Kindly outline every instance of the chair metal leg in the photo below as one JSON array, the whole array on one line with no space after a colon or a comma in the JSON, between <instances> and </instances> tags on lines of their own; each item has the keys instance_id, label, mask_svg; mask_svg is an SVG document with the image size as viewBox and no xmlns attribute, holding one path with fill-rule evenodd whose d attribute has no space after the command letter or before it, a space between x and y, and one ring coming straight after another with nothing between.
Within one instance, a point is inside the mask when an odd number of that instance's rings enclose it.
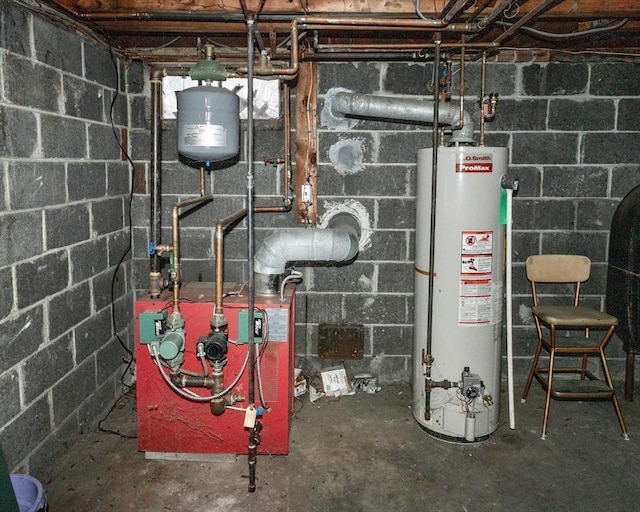
<instances>
[{"instance_id":1,"label":"chair metal leg","mask_svg":"<svg viewBox=\"0 0 640 512\"><path fill-rule=\"evenodd\" d=\"M544 440L546 439L546 433L550 407L552 387L553 372L554 368L555 356L555 350L552 348L550 352L549 367L548 373L547 388L546 398L545 405L542 430L541 439ZM552 339L552 346L556 345Z\"/></svg>"},{"instance_id":2,"label":"chair metal leg","mask_svg":"<svg viewBox=\"0 0 640 512\"><path fill-rule=\"evenodd\" d=\"M622 432L623 437L625 440L629 440L628 432L617 397L614 390L613 383L605 356L604 352L601 348L600 353L600 357L602 364L605 377L607 384L613 391L612 400L615 412L619 422Z\"/></svg>"},{"instance_id":3,"label":"chair metal leg","mask_svg":"<svg viewBox=\"0 0 640 512\"><path fill-rule=\"evenodd\" d=\"M531 387L532 382L535 370L537 367L539 360L540 352L541 354L542 344L539 339L537 346L534 356L532 364L527 380L523 393L521 401L525 402Z\"/></svg>"},{"instance_id":4,"label":"chair metal leg","mask_svg":"<svg viewBox=\"0 0 640 512\"><path fill-rule=\"evenodd\" d=\"M585 380L586 378L588 359L588 354L583 354L582 357L581 376L581 380Z\"/></svg>"}]
</instances>

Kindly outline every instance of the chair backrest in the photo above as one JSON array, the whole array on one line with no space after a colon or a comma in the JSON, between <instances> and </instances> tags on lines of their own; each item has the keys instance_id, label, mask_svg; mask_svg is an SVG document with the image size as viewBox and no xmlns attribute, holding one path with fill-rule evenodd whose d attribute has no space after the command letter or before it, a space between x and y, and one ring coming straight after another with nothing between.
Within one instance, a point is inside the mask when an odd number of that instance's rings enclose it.
<instances>
[{"instance_id":1,"label":"chair backrest","mask_svg":"<svg viewBox=\"0 0 640 512\"><path fill-rule=\"evenodd\" d=\"M526 269L527 277L531 282L550 283L581 283L587 280L590 276L590 271L591 263L588 257L580 255L550 254L528 256L526 263Z\"/></svg>"},{"instance_id":2,"label":"chair backrest","mask_svg":"<svg viewBox=\"0 0 640 512\"><path fill-rule=\"evenodd\" d=\"M526 263L526 268L527 278L531 283L534 305L539 306L539 299L536 283L546 283L569 284L573 284L573 305L577 306L579 302L581 284L589 278L591 263L588 257L580 255L550 254L528 256Z\"/></svg>"}]
</instances>

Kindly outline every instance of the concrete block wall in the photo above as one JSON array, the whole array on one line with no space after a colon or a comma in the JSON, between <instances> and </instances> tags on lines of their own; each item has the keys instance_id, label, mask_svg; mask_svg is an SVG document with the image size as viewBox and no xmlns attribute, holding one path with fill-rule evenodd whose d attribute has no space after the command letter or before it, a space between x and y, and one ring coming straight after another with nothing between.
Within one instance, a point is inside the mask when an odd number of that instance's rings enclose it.
<instances>
[{"instance_id":1,"label":"concrete block wall","mask_svg":"<svg viewBox=\"0 0 640 512\"><path fill-rule=\"evenodd\" d=\"M0 3L0 240L0 393L4 402L0 410L0 439L10 467L36 475L61 452L74 434L94 426L124 389L120 381L127 353L116 337L116 333L127 347L132 346L132 288L130 284L129 225L130 165L123 157L113 132L144 130L144 82L141 64L127 64L113 57L109 48L86 39L10 0Z\"/></svg>"},{"instance_id":2,"label":"concrete block wall","mask_svg":"<svg viewBox=\"0 0 640 512\"><path fill-rule=\"evenodd\" d=\"M487 66L487 91L500 94L496 121L487 125L486 144L510 148L509 174L520 177L521 188L514 202L514 332L517 374L525 377L535 346L535 331L530 314L530 290L524 271L524 261L529 254L575 252L589 256L593 263L592 277L583 291L586 302L604 308L609 228L614 209L625 194L640 182L640 127L634 117L640 110L640 63L601 60L596 62L493 62ZM356 265L333 270L313 269L312 284L300 299L307 313L298 350L306 345L306 355L312 358L317 352L316 323L341 321L364 323L368 332L364 361L347 363L353 372L364 370L378 374L383 380L405 378L410 374L413 307L413 270L415 161L417 148L431 147L431 133L416 125L362 120L349 125L329 119L321 129L319 139L319 187L321 205L354 197L365 205L373 222L372 246L359 255ZM320 65L319 93L321 101L337 87L364 94L426 96L432 68L427 64L363 64L343 63ZM469 64L466 69L466 107L479 127L480 64ZM618 378L623 372L621 343L616 339L609 348ZM454 95L459 90L455 75Z\"/></svg>"},{"instance_id":3,"label":"concrete block wall","mask_svg":"<svg viewBox=\"0 0 640 512\"><path fill-rule=\"evenodd\" d=\"M640 111L640 64L602 60L592 62L491 62L487 70L487 91L500 93L496 121L487 125L486 144L510 148L509 173L519 177L521 187L514 204L514 309L516 370L519 377L524 378L534 349L535 332L530 317L529 287L524 274L524 261L528 255L542 252L580 252L594 260L593 276L584 290L587 302L604 306L609 225L616 206L625 193L640 182L640 130L633 114ZM351 265L301 267L305 280L298 288L296 337L298 364L311 372L338 362L318 359L318 324L356 323L365 325L364 359L344 362L350 374L369 370L383 381L406 380L410 378L413 328L413 273L416 149L431 146L431 129L423 125L367 120L340 124L322 117L326 94L337 87L360 93L430 97L426 88L433 72L430 64L384 63L321 63L319 68L318 93L318 207L321 219L336 208L350 208L355 201L367 218L371 232L370 244ZM246 139L238 163L207 173L207 188L217 196L213 203L184 218L181 225L182 257L184 280L209 281L213 280L213 226L217 220L245 206ZM162 139L163 240L170 240L170 207L177 200L198 195L198 170L180 163L175 147L175 124L166 124ZM273 203L281 188L278 169L262 164L263 158L283 157L283 131L256 126L255 163L257 204ZM134 201L135 288L146 289L149 197L140 194ZM246 281L246 228L241 223L225 239L225 281ZM293 213L256 216L256 245L275 229L295 226ZM480 89L480 64L470 64L466 70L467 108L478 125L479 114L477 99ZM622 344L614 342L609 349L619 378L622 371ZM142 160L149 144L143 133L139 146ZM454 92L458 90L456 74Z\"/></svg>"}]
</instances>

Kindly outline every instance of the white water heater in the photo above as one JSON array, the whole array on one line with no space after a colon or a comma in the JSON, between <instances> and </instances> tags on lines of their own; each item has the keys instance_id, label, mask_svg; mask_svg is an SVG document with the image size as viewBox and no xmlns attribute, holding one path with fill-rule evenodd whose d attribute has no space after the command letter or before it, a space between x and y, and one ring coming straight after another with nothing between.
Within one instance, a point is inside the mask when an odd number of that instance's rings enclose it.
<instances>
[{"instance_id":1,"label":"white water heater","mask_svg":"<svg viewBox=\"0 0 640 512\"><path fill-rule=\"evenodd\" d=\"M433 149L418 150L416 205L415 307L412 385L413 389L412 408L413 415L423 429L436 437L457 442L478 442L488 438L498 426L499 418L502 311L504 280L504 226L500 224L501 180L507 169L508 153L507 148L457 146L438 148L435 215L432 322L430 340L428 322Z\"/></svg>"},{"instance_id":2,"label":"white water heater","mask_svg":"<svg viewBox=\"0 0 640 512\"><path fill-rule=\"evenodd\" d=\"M239 99L236 94L221 87L205 86L199 86L186 89L177 94L177 149L180 154L195 161L202 162L216 162L233 158L239 153L240 137Z\"/></svg>"}]
</instances>

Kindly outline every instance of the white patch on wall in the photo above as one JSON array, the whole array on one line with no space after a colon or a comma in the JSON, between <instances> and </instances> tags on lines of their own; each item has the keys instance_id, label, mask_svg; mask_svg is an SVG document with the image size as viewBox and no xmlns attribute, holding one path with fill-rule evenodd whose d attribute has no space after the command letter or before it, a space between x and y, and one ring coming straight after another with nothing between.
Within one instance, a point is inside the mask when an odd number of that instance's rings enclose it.
<instances>
[{"instance_id":1,"label":"white patch on wall","mask_svg":"<svg viewBox=\"0 0 640 512\"><path fill-rule=\"evenodd\" d=\"M368 277L363 274L359 277L358 282L363 290L368 291L373 291L373 281Z\"/></svg>"},{"instance_id":2,"label":"white patch on wall","mask_svg":"<svg viewBox=\"0 0 640 512\"><path fill-rule=\"evenodd\" d=\"M341 139L331 146L329 152L329 158L336 171L343 175L354 174L360 172L364 167L363 163L364 155L363 143L362 139Z\"/></svg>"},{"instance_id":3,"label":"white patch on wall","mask_svg":"<svg viewBox=\"0 0 640 512\"><path fill-rule=\"evenodd\" d=\"M520 305L518 313L518 315L522 324L527 325L532 323L532 319L531 308L525 305Z\"/></svg>"},{"instance_id":4,"label":"white patch on wall","mask_svg":"<svg viewBox=\"0 0 640 512\"><path fill-rule=\"evenodd\" d=\"M320 116L320 126L333 130L350 130L358 124L358 119L348 118L340 114L337 115L332 112L332 103L333 99L338 92L344 92L351 93L351 90L343 88L331 88L326 93L324 97L324 104Z\"/></svg>"},{"instance_id":5,"label":"white patch on wall","mask_svg":"<svg viewBox=\"0 0 640 512\"><path fill-rule=\"evenodd\" d=\"M370 216L363 204L355 200L350 199L342 202L332 201L326 201L323 203L324 213L321 217L318 226L321 228L326 228L329 222L336 214L343 213L348 213L357 219L360 225L361 233L359 244L359 251L362 252L371 246L371 240L372 232Z\"/></svg>"},{"instance_id":6,"label":"white patch on wall","mask_svg":"<svg viewBox=\"0 0 640 512\"><path fill-rule=\"evenodd\" d=\"M374 356L371 361L370 366L370 371L375 374L381 374L384 369L384 358L385 354L386 353L382 352Z\"/></svg>"}]
</instances>

